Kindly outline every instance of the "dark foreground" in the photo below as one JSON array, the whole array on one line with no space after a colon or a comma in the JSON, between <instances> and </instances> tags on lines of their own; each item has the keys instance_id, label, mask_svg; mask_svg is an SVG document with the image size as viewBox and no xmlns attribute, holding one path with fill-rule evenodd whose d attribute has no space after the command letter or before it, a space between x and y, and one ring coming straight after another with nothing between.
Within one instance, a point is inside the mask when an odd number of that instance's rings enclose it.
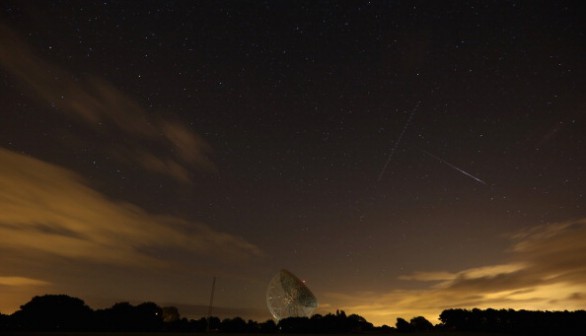
<instances>
[{"instance_id":1,"label":"dark foreground","mask_svg":"<svg viewBox=\"0 0 586 336\"><path fill-rule=\"evenodd\" d=\"M80 299L62 295L46 295L41 297L35 297L11 315L0 314L0 336L16 335L25 336L29 335L112 336L142 335L161 336L171 335L226 336L240 335L251 336L275 336L294 335L305 336L328 335L367 335L372 336L395 335L454 335L465 336L470 335L487 336L492 335L555 336L586 335L586 311L533 311L505 309L496 310L492 309L447 309L441 312L439 319L442 323L435 326L422 316L414 317L409 321L398 317L394 328L386 326L376 327L361 316L354 314L348 315L343 311L321 315L317 314L310 317L291 317L280 320L276 323L272 320L258 322L237 317L231 318L203 317L198 320L182 318L175 307L161 307L149 301L135 306L125 302L115 304L110 308L93 310ZM206 333L206 329L215 331Z\"/></svg>"},{"instance_id":2,"label":"dark foreground","mask_svg":"<svg viewBox=\"0 0 586 336\"><path fill-rule=\"evenodd\" d=\"M0 332L1 336L84 336L204 336L208 335L213 336L233 336L239 334L229 333L208 333L164 332ZM258 334L249 334L247 333L239 335L252 336L285 336L289 335L294 336L344 336L357 335L366 336L370 335L375 336L398 336L402 335L409 336L493 336L504 336L508 334L497 333L477 332L454 332L440 331L418 332L413 332L403 333L394 331L390 331L386 333L362 333L350 334L346 333L342 334Z\"/></svg>"}]
</instances>

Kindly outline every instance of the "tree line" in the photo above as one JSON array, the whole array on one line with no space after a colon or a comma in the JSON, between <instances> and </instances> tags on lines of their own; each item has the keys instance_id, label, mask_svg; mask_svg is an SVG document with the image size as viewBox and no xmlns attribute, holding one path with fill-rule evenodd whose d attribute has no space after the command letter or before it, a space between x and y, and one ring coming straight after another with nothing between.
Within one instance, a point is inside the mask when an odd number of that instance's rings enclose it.
<instances>
[{"instance_id":1,"label":"tree line","mask_svg":"<svg viewBox=\"0 0 586 336\"><path fill-rule=\"evenodd\" d=\"M149 301L134 306L127 302L116 303L110 308L94 310L85 304L83 300L65 295L46 295L35 297L11 315L0 314L0 331L55 331L154 332L158 331L181 332L196 332L215 331L229 333L333 333L394 332L405 333L427 331L456 331L475 332L479 331L518 335L540 335L569 334L586 330L586 311L560 312L514 310L446 309L438 316L441 323L434 325L422 316L415 317L408 321L402 318L397 319L394 327L386 326L376 327L361 316L354 314L347 315L344 311L324 315L316 314L311 317L294 317L281 320L277 323L271 319L261 323L251 320L246 321L239 317L221 319L217 317L203 317L199 319L189 319L180 316L178 309L174 307L161 307Z\"/></svg>"},{"instance_id":2,"label":"tree line","mask_svg":"<svg viewBox=\"0 0 586 336\"><path fill-rule=\"evenodd\" d=\"M583 334L586 329L586 311L582 310L576 311L535 311L504 309L499 310L491 309L482 310L478 309L467 310L461 309L449 309L443 311L439 317L442 328L450 330L467 331L483 331L507 334L526 335L564 335Z\"/></svg>"},{"instance_id":3,"label":"tree line","mask_svg":"<svg viewBox=\"0 0 586 336\"><path fill-rule=\"evenodd\" d=\"M308 332L316 330L327 332L342 332L374 330L373 325L358 315L346 315L343 311L325 315L315 315L310 318L294 318L284 319L276 323L272 319L261 323L251 320L246 321L239 317L221 319L217 317L203 317L199 319L189 319L181 317L177 307L161 307L154 303L149 302L133 305L127 302L116 303L111 308L93 310L81 299L64 295L45 295L35 297L11 315L0 314L0 331L58 331L63 332L67 331L76 332L85 331L108 332L153 332L160 331L183 332L195 332L216 331L230 333L277 333L281 331L290 332Z\"/></svg>"}]
</instances>

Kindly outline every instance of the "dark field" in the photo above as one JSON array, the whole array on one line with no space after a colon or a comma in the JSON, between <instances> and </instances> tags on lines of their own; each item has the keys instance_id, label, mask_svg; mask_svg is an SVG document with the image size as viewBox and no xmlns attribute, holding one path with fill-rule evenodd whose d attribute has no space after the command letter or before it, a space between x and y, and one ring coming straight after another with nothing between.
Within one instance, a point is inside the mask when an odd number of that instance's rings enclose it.
<instances>
[{"instance_id":1,"label":"dark field","mask_svg":"<svg viewBox=\"0 0 586 336\"><path fill-rule=\"evenodd\" d=\"M400 336L398 335L415 336L432 336L436 335L441 336L502 336L507 334L479 332L443 332L434 331L430 332L417 332L401 333L397 332L379 333L364 333L350 334L346 333L342 334L259 334L237 333L192 333L143 332L40 332L0 332L0 336L35 336L39 335L46 336L203 336L207 335L220 336L236 336L240 335L247 336L284 336L288 335L295 336L338 336L361 335L383 336L387 335Z\"/></svg>"}]
</instances>

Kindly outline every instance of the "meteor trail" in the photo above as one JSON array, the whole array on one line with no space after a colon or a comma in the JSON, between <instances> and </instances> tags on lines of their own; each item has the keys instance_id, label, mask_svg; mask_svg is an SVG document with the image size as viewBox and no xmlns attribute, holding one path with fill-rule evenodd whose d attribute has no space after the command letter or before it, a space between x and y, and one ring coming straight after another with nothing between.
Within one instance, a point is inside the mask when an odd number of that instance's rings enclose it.
<instances>
[{"instance_id":1,"label":"meteor trail","mask_svg":"<svg viewBox=\"0 0 586 336\"><path fill-rule=\"evenodd\" d=\"M486 183L482 180L461 169L454 165L430 153L424 150L420 150L431 157L436 159L452 168L469 177L473 179L478 182L486 185Z\"/></svg>"},{"instance_id":2,"label":"meteor trail","mask_svg":"<svg viewBox=\"0 0 586 336\"><path fill-rule=\"evenodd\" d=\"M412 119L421 101L418 101L412 111L407 121L406 122L404 127L397 140L392 148L390 153L381 171L378 176L377 181L378 182L380 182L397 148L400 143L402 138Z\"/></svg>"}]
</instances>

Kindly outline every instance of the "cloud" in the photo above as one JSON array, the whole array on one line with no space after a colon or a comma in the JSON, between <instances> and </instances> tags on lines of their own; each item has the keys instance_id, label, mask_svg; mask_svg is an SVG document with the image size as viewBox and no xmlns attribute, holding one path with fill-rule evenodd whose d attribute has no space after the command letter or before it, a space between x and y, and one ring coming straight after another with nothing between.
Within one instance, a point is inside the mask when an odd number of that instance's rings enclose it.
<instances>
[{"instance_id":1,"label":"cloud","mask_svg":"<svg viewBox=\"0 0 586 336\"><path fill-rule=\"evenodd\" d=\"M1 310L13 310L32 296L52 292L83 296L164 299L169 296L198 298L199 282L226 266L225 278L232 277L239 267L243 268L265 256L260 248L243 238L185 218L150 212L134 204L110 198L91 186L108 188L98 180L85 180L82 176L66 167L83 167L83 162L73 162L78 153L85 160L92 158L114 170L122 166L125 178L134 174L143 180L143 173L161 174L183 184L191 183L195 173L214 172L215 168L209 157L211 150L205 140L178 119L145 109L140 102L102 78L90 75L80 76L39 56L25 38L0 22L0 72L21 83L24 92L35 99L40 113L54 113L46 118L57 131L45 133L67 136L51 138L36 146L39 140L30 138L31 131L23 133L27 143L36 144L27 149L33 152L44 149L37 158L0 148L0 286L2 290ZM73 127L61 130L59 122ZM64 158L58 165L49 161Z\"/></svg>"},{"instance_id":2,"label":"cloud","mask_svg":"<svg viewBox=\"0 0 586 336\"><path fill-rule=\"evenodd\" d=\"M408 275L401 275L398 279L404 280L427 281L440 281L451 280L455 279L457 275L453 273L447 272L418 272Z\"/></svg>"},{"instance_id":3,"label":"cloud","mask_svg":"<svg viewBox=\"0 0 586 336\"><path fill-rule=\"evenodd\" d=\"M188 170L183 166L172 160L167 159L163 159L149 152L141 151L140 153L136 154L135 158L137 158L138 162L146 169L150 171L159 173L166 174L173 177L177 180L183 182L190 182L190 175Z\"/></svg>"},{"instance_id":4,"label":"cloud","mask_svg":"<svg viewBox=\"0 0 586 336\"><path fill-rule=\"evenodd\" d=\"M0 276L0 286L9 286L13 287L26 286L41 286L48 285L48 282L42 280L16 276Z\"/></svg>"},{"instance_id":5,"label":"cloud","mask_svg":"<svg viewBox=\"0 0 586 336\"><path fill-rule=\"evenodd\" d=\"M0 148L0 250L2 254L13 255L35 253L101 263L152 266L161 266L167 261L145 252L149 250L171 248L182 251L189 255L211 255L226 258L245 258L263 255L259 248L239 237L215 230L201 223L190 222L180 218L149 213L133 204L113 201L87 186L82 178L69 170L29 157Z\"/></svg>"},{"instance_id":6,"label":"cloud","mask_svg":"<svg viewBox=\"0 0 586 336\"><path fill-rule=\"evenodd\" d=\"M176 179L180 182L190 182L190 168L195 168L211 171L215 169L208 156L211 148L203 139L177 121L169 120L148 114L139 103L104 80L97 77L79 78L73 74L37 56L23 39L6 26L0 24L0 44L8 47L0 49L0 65L27 86L32 95L66 115L75 118L98 134L108 128L108 137L112 136L111 132L116 133L116 138L123 139L114 143L114 150L120 153L117 157L137 163L149 171L167 175ZM150 159L144 157L157 158L157 163Z\"/></svg>"},{"instance_id":7,"label":"cloud","mask_svg":"<svg viewBox=\"0 0 586 336\"><path fill-rule=\"evenodd\" d=\"M398 278L404 280L425 281L423 282L434 281L441 281L436 287L447 287L454 283L463 279L469 280L486 278L491 279L500 275L514 272L523 268L523 265L519 264L504 264L502 265L497 265L474 268L469 269L455 273L451 272L418 272L408 275L403 275Z\"/></svg>"},{"instance_id":8,"label":"cloud","mask_svg":"<svg viewBox=\"0 0 586 336\"><path fill-rule=\"evenodd\" d=\"M405 290L398 289L383 293L355 293L351 295L339 293L326 293L326 301L335 302L337 306L362 315L375 324L394 324L396 317L408 318L421 315L437 323L437 318L443 309L452 308L500 308L554 310L566 310L583 309L586 305L586 219L544 225L521 231L511 235L512 241L510 259L508 263L471 268L456 272L439 271L435 272L418 272L400 277L401 280L420 282L425 285L421 288Z\"/></svg>"}]
</instances>

